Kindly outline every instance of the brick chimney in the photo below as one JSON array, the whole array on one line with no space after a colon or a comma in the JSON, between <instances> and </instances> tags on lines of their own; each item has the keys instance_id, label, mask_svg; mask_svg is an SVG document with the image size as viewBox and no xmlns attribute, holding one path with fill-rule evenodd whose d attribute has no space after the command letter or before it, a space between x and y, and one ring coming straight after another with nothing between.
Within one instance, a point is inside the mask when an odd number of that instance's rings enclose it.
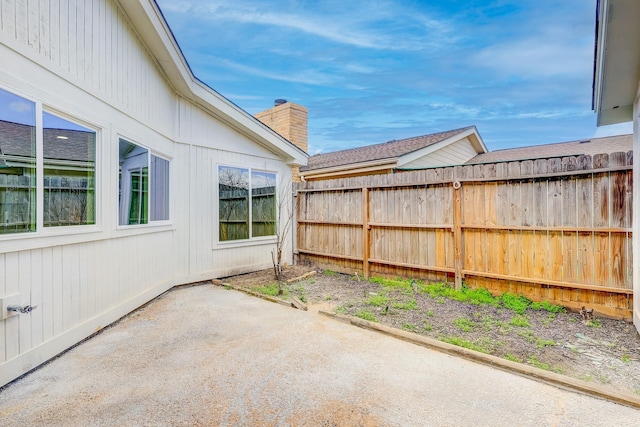
<instances>
[{"instance_id":1,"label":"brick chimney","mask_svg":"<svg viewBox=\"0 0 640 427\"><path fill-rule=\"evenodd\" d=\"M308 152L308 111L306 107L281 99L276 99L274 107L254 115L257 119L306 152ZM298 166L293 166L292 169L294 182L300 182Z\"/></svg>"}]
</instances>

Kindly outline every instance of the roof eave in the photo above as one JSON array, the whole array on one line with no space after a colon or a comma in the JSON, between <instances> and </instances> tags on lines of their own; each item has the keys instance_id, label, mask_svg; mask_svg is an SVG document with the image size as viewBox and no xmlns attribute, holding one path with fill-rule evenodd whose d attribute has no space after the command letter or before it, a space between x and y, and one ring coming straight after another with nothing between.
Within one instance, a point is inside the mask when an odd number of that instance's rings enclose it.
<instances>
[{"instance_id":1,"label":"roof eave","mask_svg":"<svg viewBox=\"0 0 640 427\"><path fill-rule=\"evenodd\" d=\"M204 108L218 119L285 160L288 164L305 166L308 154L265 125L245 111L196 78L192 72L155 0L120 0L121 5L135 26L136 31L177 93Z\"/></svg>"},{"instance_id":2,"label":"roof eave","mask_svg":"<svg viewBox=\"0 0 640 427\"><path fill-rule=\"evenodd\" d=\"M356 163L316 169L300 171L300 176L306 179L323 178L334 176L349 174L356 174L384 170L397 167L398 163L398 158L389 158L385 159Z\"/></svg>"},{"instance_id":3,"label":"roof eave","mask_svg":"<svg viewBox=\"0 0 640 427\"><path fill-rule=\"evenodd\" d=\"M465 130L450 137L436 143L401 156L398 160L398 167L401 167L429 154L441 149L452 143L456 142L465 138L468 138L472 146L478 155L479 154L486 153L488 150L477 130L475 126L473 126Z\"/></svg>"},{"instance_id":4,"label":"roof eave","mask_svg":"<svg viewBox=\"0 0 640 427\"><path fill-rule=\"evenodd\" d=\"M597 115L597 125L601 126L629 121L633 119L633 104L636 98L638 82L640 78L640 28L637 24L637 19L640 14L640 3L636 0L598 0L594 66L593 92L592 97L593 109Z\"/></svg>"}]
</instances>

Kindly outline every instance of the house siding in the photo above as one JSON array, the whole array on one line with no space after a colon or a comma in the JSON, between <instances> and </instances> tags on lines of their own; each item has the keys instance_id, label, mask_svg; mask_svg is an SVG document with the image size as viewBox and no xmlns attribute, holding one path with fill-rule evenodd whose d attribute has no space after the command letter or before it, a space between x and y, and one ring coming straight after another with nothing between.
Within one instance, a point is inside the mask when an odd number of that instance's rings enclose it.
<instances>
[{"instance_id":1,"label":"house siding","mask_svg":"<svg viewBox=\"0 0 640 427\"><path fill-rule=\"evenodd\" d=\"M230 125L223 123L209 111L175 93L117 2L102 0L57 1L0 1L0 57L4 58L0 72L0 88L39 102L46 108L96 129L96 225L87 227L63 227L30 233L0 235L0 300L17 296L19 304L38 306L33 312L0 319L0 386L18 377L104 327L175 285L264 268L271 263L272 239L220 244L217 240L217 164L237 165L276 172L280 183L291 179L291 169L283 160ZM118 140L122 137L170 159L170 222L157 225L119 227L118 222ZM291 263L292 251L289 244L284 258Z\"/></svg>"},{"instance_id":2,"label":"house siding","mask_svg":"<svg viewBox=\"0 0 640 427\"><path fill-rule=\"evenodd\" d=\"M473 147L467 137L461 140L433 152L414 161L402 166L403 169L419 169L463 164L478 154Z\"/></svg>"}]
</instances>

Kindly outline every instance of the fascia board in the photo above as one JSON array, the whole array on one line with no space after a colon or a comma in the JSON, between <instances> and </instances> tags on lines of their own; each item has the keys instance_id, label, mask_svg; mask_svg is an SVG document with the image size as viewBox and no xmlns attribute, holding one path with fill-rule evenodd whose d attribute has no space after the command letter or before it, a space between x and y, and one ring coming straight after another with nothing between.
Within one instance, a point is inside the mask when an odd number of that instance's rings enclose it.
<instances>
[{"instance_id":1,"label":"fascia board","mask_svg":"<svg viewBox=\"0 0 640 427\"><path fill-rule=\"evenodd\" d=\"M397 158L387 159L343 165L305 171L300 171L300 175L305 178L307 177L311 178L328 176L333 175L354 174L379 170L383 170L397 167Z\"/></svg>"},{"instance_id":2,"label":"fascia board","mask_svg":"<svg viewBox=\"0 0 640 427\"><path fill-rule=\"evenodd\" d=\"M305 165L308 154L291 143L283 137L266 126L242 109L200 81L194 76L158 6L154 0L121 0L121 5L129 17L137 32L164 72L169 82L180 95L195 102L223 122L285 160L289 165Z\"/></svg>"}]
</instances>

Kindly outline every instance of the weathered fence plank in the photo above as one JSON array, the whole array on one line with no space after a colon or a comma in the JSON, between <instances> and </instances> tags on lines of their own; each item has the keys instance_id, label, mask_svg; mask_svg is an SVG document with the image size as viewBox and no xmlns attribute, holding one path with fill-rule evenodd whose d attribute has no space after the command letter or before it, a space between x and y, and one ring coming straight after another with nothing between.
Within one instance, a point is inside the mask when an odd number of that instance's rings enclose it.
<instances>
[{"instance_id":1,"label":"weathered fence plank","mask_svg":"<svg viewBox=\"0 0 640 427\"><path fill-rule=\"evenodd\" d=\"M463 166L325 181L300 183L297 187L297 253L300 259L325 265L344 272L362 271L365 276L376 274L391 275L403 274L433 280L453 280L458 287L465 281L470 286L485 286L494 293L517 292L536 300L547 300L577 309L585 305L612 316L628 318L631 314L632 288L631 216L632 212L632 156L626 152L608 155L581 156L481 165Z\"/></svg>"}]
</instances>

